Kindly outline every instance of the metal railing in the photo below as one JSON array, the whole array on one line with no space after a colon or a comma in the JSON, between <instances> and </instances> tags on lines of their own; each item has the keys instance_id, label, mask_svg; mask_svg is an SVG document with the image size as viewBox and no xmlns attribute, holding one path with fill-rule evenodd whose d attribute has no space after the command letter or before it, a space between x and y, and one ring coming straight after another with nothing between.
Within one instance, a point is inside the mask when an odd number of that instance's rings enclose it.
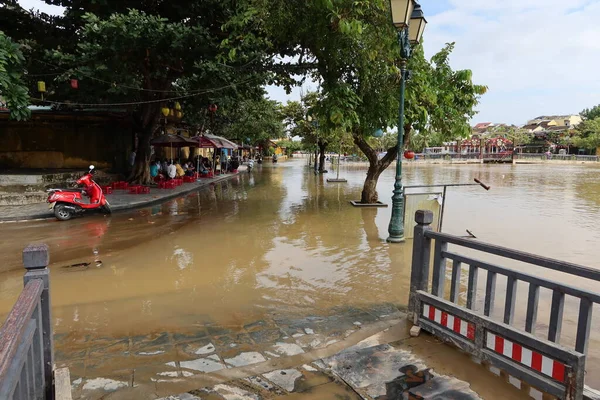
<instances>
[{"instance_id":1,"label":"metal railing","mask_svg":"<svg viewBox=\"0 0 600 400\"><path fill-rule=\"evenodd\" d=\"M566 154L563 155L559 154L552 154L548 155L543 153L515 153L515 159L530 160L552 160L573 161L592 162L596 162L600 161L600 156L588 155Z\"/></svg>"},{"instance_id":2,"label":"metal railing","mask_svg":"<svg viewBox=\"0 0 600 400\"><path fill-rule=\"evenodd\" d=\"M49 260L48 249L46 245L28 246L23 252L23 262L27 271L24 277L24 288L12 310L0 330L0 400L11 400L54 399L53 370L53 341L51 319L49 275L47 267Z\"/></svg>"},{"instance_id":3,"label":"metal railing","mask_svg":"<svg viewBox=\"0 0 600 400\"><path fill-rule=\"evenodd\" d=\"M448 250L448 245L461 247L551 270L558 271L580 277L600 281L600 271L577 265L538 256L502 247L432 231L431 226L434 217L430 211L417 211L414 237L409 306L410 316L416 325L544 392L562 399L584 399L585 361L591 326L593 303L600 304L600 294L491 263L479 260ZM579 299L579 311L574 350L558 345L561 335L565 294ZM552 303L547 341L534 335L537 317L540 288L546 288L552 291ZM528 283L525 329L518 329L514 325L518 281ZM498 275L506 277L507 287L501 322L492 317L496 295L496 283ZM482 269L487 272L482 314L474 311L477 295L479 273ZM468 266L468 275L466 281L466 301L464 305L459 305L462 265ZM430 291L430 260L433 245L433 268Z\"/></svg>"}]
</instances>

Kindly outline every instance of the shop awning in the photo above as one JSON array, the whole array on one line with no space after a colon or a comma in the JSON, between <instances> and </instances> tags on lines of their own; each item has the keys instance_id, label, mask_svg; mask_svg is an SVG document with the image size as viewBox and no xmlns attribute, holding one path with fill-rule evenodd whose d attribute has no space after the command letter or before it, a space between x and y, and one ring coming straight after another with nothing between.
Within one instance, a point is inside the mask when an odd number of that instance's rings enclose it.
<instances>
[{"instance_id":1,"label":"shop awning","mask_svg":"<svg viewBox=\"0 0 600 400\"><path fill-rule=\"evenodd\" d=\"M236 144L222 137L217 136L208 134L204 134L204 135L191 138L191 140L196 143L196 147L205 148L230 149L235 150L239 147Z\"/></svg>"},{"instance_id":2,"label":"shop awning","mask_svg":"<svg viewBox=\"0 0 600 400\"><path fill-rule=\"evenodd\" d=\"M182 136L176 135L167 134L165 135L161 135L152 139L150 143L152 146L159 147L173 147L178 148L189 147L193 147L198 143L188 138Z\"/></svg>"}]
</instances>

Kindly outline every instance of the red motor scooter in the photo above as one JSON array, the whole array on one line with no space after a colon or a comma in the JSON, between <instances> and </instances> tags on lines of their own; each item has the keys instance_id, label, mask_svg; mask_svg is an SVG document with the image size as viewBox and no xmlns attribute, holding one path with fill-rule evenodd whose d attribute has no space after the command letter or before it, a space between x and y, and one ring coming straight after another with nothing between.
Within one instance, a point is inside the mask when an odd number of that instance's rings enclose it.
<instances>
[{"instance_id":1,"label":"red motor scooter","mask_svg":"<svg viewBox=\"0 0 600 400\"><path fill-rule=\"evenodd\" d=\"M93 210L98 210L107 214L111 213L110 206L103 193L99 185L92 179L95 172L95 168L92 164L89 169L89 172L75 182L79 185L84 184L84 189L48 189L49 196L47 200L57 219L63 221L70 220L74 215ZM89 197L89 203L83 199L84 195Z\"/></svg>"}]
</instances>

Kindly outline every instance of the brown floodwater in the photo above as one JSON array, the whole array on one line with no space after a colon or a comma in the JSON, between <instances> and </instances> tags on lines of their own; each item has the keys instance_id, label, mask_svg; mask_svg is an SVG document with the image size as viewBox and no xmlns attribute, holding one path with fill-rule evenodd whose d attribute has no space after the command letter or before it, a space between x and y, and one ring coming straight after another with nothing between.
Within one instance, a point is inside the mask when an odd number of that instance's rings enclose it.
<instances>
[{"instance_id":1,"label":"brown floodwater","mask_svg":"<svg viewBox=\"0 0 600 400\"><path fill-rule=\"evenodd\" d=\"M53 313L55 334L79 332L105 338L190 329L203 315L228 326L256 320L268 312L316 314L342 304L361 306L385 303L406 305L410 272L411 242L401 245L388 245L385 241L391 209L353 209L347 201L359 198L365 170L357 167L343 169L341 174L349 183L333 184L305 169L306 159L266 166L201 191L158 206L116 214L111 217L91 216L67 222L48 221L1 224L0 318L4 319L22 288L21 250L30 242L44 242L50 246ZM600 269L600 178L600 167L593 165L409 165L405 167L405 184L470 183L476 176L493 187L489 193L478 187L449 189L444 232L461 235L468 229L482 240ZM595 314L586 383L600 387L600 318ZM598 283L505 261L507 265L595 291ZM561 342L572 347L578 302L567 297ZM549 319L550 292L542 291L537 332L543 336ZM383 174L378 185L381 200L389 202L395 173L392 168ZM517 325L522 323L527 286L519 286ZM497 313L504 303L503 280L498 279ZM480 290L484 287L485 274L481 274Z\"/></svg>"}]
</instances>

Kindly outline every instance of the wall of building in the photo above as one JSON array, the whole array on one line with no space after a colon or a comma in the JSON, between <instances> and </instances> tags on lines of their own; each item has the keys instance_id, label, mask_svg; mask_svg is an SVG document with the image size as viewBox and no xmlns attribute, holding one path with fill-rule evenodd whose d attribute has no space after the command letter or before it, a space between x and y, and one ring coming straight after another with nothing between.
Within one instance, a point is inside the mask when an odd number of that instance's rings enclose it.
<instances>
[{"instance_id":1,"label":"wall of building","mask_svg":"<svg viewBox=\"0 0 600 400\"><path fill-rule=\"evenodd\" d=\"M0 114L0 169L28 168L61 169L81 169L93 164L99 169L110 170L123 170L126 166L127 156L130 152L133 142L132 126L129 118L123 115L63 113L49 112L34 112L30 120L23 122L9 120L6 113Z\"/></svg>"}]
</instances>

